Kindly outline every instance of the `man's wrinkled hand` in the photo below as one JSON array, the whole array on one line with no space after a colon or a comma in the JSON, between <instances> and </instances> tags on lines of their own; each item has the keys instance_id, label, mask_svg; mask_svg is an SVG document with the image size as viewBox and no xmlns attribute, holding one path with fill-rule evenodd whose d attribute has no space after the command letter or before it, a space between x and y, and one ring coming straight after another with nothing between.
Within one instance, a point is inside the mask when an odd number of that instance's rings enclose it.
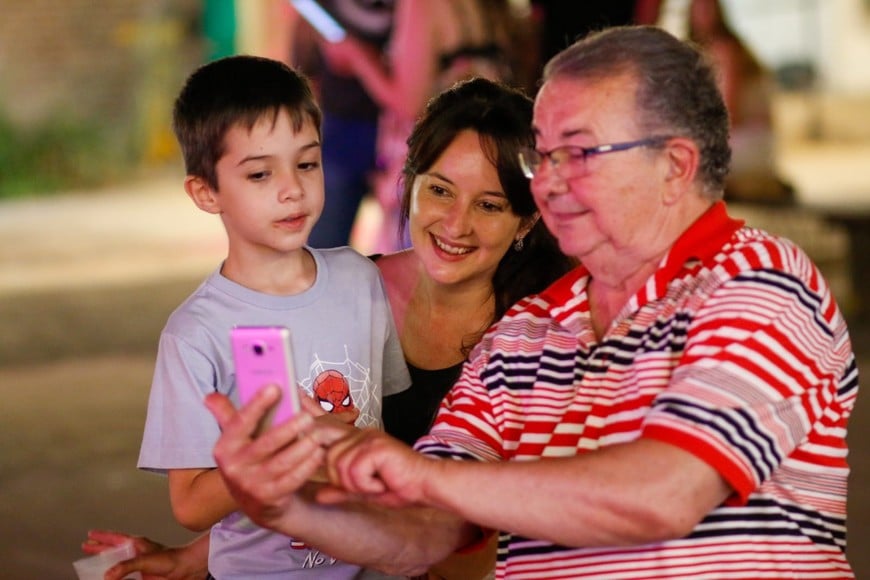
<instances>
[{"instance_id":1,"label":"man's wrinkled hand","mask_svg":"<svg viewBox=\"0 0 870 580\"><path fill-rule=\"evenodd\" d=\"M258 524L268 527L270 523L286 514L292 507L294 495L312 476L325 460L325 450L317 440L309 435L314 425L314 419L310 413L304 411L284 423L269 428L255 437L258 423L279 398L279 389L269 387L260 392L242 409L236 410L228 398L219 394L208 395L205 403L220 425L222 432L214 448L214 456L227 487L244 512Z\"/></svg>"}]
</instances>

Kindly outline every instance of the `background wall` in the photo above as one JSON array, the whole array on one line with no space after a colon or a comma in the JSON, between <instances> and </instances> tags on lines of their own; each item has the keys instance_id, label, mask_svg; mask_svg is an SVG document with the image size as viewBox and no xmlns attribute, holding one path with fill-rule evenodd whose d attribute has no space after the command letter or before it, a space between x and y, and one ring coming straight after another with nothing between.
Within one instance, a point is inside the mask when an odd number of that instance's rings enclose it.
<instances>
[{"instance_id":1,"label":"background wall","mask_svg":"<svg viewBox=\"0 0 870 580\"><path fill-rule=\"evenodd\" d=\"M870 93L870 52L870 3L865 0L730 0L722 0L734 27L756 51L758 55L769 67L776 68L797 63L810 63L816 70L819 90L841 93ZM686 7L688 0L668 0L667 10L677 16Z\"/></svg>"},{"instance_id":2,"label":"background wall","mask_svg":"<svg viewBox=\"0 0 870 580\"><path fill-rule=\"evenodd\" d=\"M234 25L236 37L235 49L257 50L268 0L4 0L0 31L0 160L7 169L38 155L30 153L9 159L10 152L22 141L17 134L3 135L3 122L17 129L78 122L109 144L109 149L145 166L178 158L168 124L172 98L192 66L226 52L227 39L232 46ZM798 70L812 70L814 79L813 94L858 97L857 108L864 108L870 89L870 15L870 1L859 0L723 0L734 25L767 65L777 70L798 65ZM667 0L665 21L678 30L688 0ZM45 164L82 164L99 156L88 148L75 159L59 161L49 154ZM63 133L42 148L66 151L74 145L55 146L64 137ZM92 174L109 170L116 158L93 169ZM22 169L23 176L43 173L51 168ZM856 124L863 126L865 115L861 115ZM859 131L870 135L870 127Z\"/></svg>"}]
</instances>

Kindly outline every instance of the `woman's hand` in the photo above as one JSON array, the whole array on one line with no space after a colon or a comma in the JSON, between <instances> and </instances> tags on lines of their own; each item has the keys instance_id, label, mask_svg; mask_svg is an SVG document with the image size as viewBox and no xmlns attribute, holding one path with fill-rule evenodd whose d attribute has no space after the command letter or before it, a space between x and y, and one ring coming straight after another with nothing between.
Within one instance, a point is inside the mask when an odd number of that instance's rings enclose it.
<instances>
[{"instance_id":1,"label":"woman's hand","mask_svg":"<svg viewBox=\"0 0 870 580\"><path fill-rule=\"evenodd\" d=\"M365 59L378 58L376 51L372 50L366 45L349 36L339 42L322 41L319 45L322 55L328 63L331 70L338 74L346 76L353 76L357 74Z\"/></svg>"}]
</instances>

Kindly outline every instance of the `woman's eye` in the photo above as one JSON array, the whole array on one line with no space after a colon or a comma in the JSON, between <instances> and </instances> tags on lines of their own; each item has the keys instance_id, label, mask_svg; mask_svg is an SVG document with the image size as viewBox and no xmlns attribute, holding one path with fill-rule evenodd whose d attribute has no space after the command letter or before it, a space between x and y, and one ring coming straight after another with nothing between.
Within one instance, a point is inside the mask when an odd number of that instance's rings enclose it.
<instances>
[{"instance_id":1,"label":"woman's eye","mask_svg":"<svg viewBox=\"0 0 870 580\"><path fill-rule=\"evenodd\" d=\"M496 213L504 211L505 207L501 204L496 203L487 201L480 202L480 206L484 211L492 213Z\"/></svg>"},{"instance_id":2,"label":"woman's eye","mask_svg":"<svg viewBox=\"0 0 870 580\"><path fill-rule=\"evenodd\" d=\"M434 185L430 185L430 192L437 196L444 196L448 195L447 189L441 186L432 184Z\"/></svg>"},{"instance_id":3,"label":"woman's eye","mask_svg":"<svg viewBox=\"0 0 870 580\"><path fill-rule=\"evenodd\" d=\"M310 162L302 162L298 164L298 169L302 171L310 171L318 169L320 166L320 161L312 161Z\"/></svg>"}]
</instances>

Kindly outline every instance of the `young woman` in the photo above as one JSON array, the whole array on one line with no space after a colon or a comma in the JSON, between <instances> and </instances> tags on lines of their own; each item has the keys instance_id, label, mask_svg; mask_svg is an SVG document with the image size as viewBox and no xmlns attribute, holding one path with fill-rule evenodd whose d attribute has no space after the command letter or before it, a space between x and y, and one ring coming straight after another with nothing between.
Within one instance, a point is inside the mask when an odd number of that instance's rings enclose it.
<instances>
[{"instance_id":1,"label":"young woman","mask_svg":"<svg viewBox=\"0 0 870 580\"><path fill-rule=\"evenodd\" d=\"M413 384L412 388L384 400L385 430L410 444L427 431L439 403L458 376L463 360L485 330L519 299L543 289L569 269L572 262L561 253L554 239L538 219L538 214L518 162L518 151L532 141L530 101L522 94L486 80L478 79L455 85L431 102L410 136L408 157L402 172L403 193L401 205L402 227L407 230L413 248L378 258Z\"/></svg>"}]
</instances>

